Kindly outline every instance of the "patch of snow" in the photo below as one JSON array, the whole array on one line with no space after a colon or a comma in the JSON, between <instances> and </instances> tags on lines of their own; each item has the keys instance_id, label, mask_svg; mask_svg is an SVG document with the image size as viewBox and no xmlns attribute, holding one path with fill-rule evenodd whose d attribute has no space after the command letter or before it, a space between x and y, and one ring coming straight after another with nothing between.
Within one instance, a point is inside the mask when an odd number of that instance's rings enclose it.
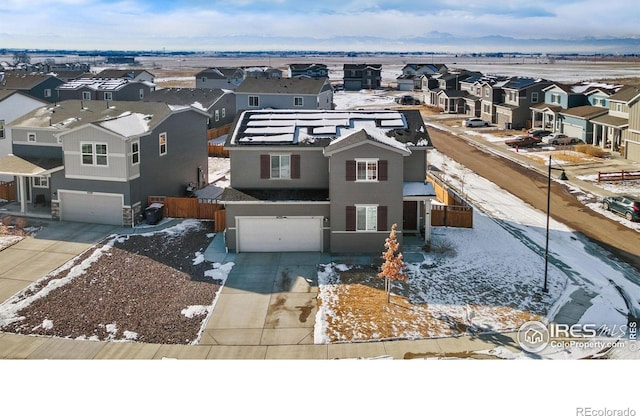
<instances>
[{"instance_id":1,"label":"patch of snow","mask_svg":"<svg viewBox=\"0 0 640 416\"><path fill-rule=\"evenodd\" d=\"M195 257L193 260L193 265L197 265L203 263L205 260L204 254L201 252L199 251L195 253Z\"/></svg>"},{"instance_id":2,"label":"patch of snow","mask_svg":"<svg viewBox=\"0 0 640 416\"><path fill-rule=\"evenodd\" d=\"M186 308L181 310L181 314L190 319L194 317L195 316L204 315L210 312L210 306L198 305L191 305Z\"/></svg>"},{"instance_id":3,"label":"patch of snow","mask_svg":"<svg viewBox=\"0 0 640 416\"><path fill-rule=\"evenodd\" d=\"M51 330L54 326L54 324L52 320L46 319L42 321L41 327L46 330Z\"/></svg>"},{"instance_id":4,"label":"patch of snow","mask_svg":"<svg viewBox=\"0 0 640 416\"><path fill-rule=\"evenodd\" d=\"M138 333L131 331L124 331L123 334L126 340L137 340L137 339L139 335Z\"/></svg>"}]
</instances>

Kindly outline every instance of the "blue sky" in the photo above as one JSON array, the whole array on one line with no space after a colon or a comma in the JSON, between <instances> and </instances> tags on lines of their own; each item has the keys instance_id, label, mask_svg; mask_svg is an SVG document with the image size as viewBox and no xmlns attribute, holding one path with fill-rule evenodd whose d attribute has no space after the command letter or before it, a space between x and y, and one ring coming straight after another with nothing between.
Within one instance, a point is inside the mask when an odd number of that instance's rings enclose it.
<instances>
[{"instance_id":1,"label":"blue sky","mask_svg":"<svg viewBox=\"0 0 640 416\"><path fill-rule=\"evenodd\" d=\"M482 1L464 0L413 1L315 0L231 0L221 1L199 0L58 0L0 0L0 47L26 48L121 49L214 50L284 50L307 49L330 50L409 50L475 52L486 50L488 46L472 39L485 36L505 36L519 39L544 38L569 41L580 38L640 37L640 12L636 0L539 0L535 1L507 0Z\"/></svg>"}]
</instances>

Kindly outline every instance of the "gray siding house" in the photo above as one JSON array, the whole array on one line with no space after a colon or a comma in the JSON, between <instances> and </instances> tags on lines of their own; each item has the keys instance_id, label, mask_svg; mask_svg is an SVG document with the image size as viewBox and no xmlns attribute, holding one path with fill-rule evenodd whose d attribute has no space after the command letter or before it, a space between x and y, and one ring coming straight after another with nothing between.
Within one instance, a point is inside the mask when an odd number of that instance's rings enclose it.
<instances>
[{"instance_id":1,"label":"gray siding house","mask_svg":"<svg viewBox=\"0 0 640 416\"><path fill-rule=\"evenodd\" d=\"M0 75L0 89L5 90L14 90L22 92L32 97L53 103L59 100L56 88L65 82L53 75L33 73L27 73L20 71L9 71Z\"/></svg>"},{"instance_id":2,"label":"gray siding house","mask_svg":"<svg viewBox=\"0 0 640 416\"><path fill-rule=\"evenodd\" d=\"M155 75L145 70L139 69L105 69L95 75L95 78L121 78L126 79L132 81L154 83L155 81Z\"/></svg>"},{"instance_id":3,"label":"gray siding house","mask_svg":"<svg viewBox=\"0 0 640 416\"><path fill-rule=\"evenodd\" d=\"M145 81L131 81L125 78L80 78L61 85L57 88L60 101L71 100L86 100L131 101L138 101L142 100L155 90L155 84Z\"/></svg>"},{"instance_id":4,"label":"gray siding house","mask_svg":"<svg viewBox=\"0 0 640 416\"><path fill-rule=\"evenodd\" d=\"M314 63L308 64L289 64L288 69L288 75L290 78L299 77L305 77L318 78L329 77L329 73L328 68L326 64L316 64Z\"/></svg>"},{"instance_id":5,"label":"gray siding house","mask_svg":"<svg viewBox=\"0 0 640 416\"><path fill-rule=\"evenodd\" d=\"M430 229L430 200L436 196L432 186L426 182L426 149L430 147L429 135L418 111L319 111L257 110L241 112L236 120L224 147L230 151L231 165L231 186L224 191L218 200L226 206L226 241L228 249L239 252L264 251L313 251L355 253L381 252L392 224L398 224L400 242L404 234L417 233L427 224L426 235Z\"/></svg>"},{"instance_id":6,"label":"gray siding house","mask_svg":"<svg viewBox=\"0 0 640 416\"><path fill-rule=\"evenodd\" d=\"M328 78L286 78L276 79L248 78L235 90L236 100L236 110L240 111L248 109L263 109L267 108L280 109L307 109L312 110L333 108L333 91Z\"/></svg>"},{"instance_id":7,"label":"gray siding house","mask_svg":"<svg viewBox=\"0 0 640 416\"><path fill-rule=\"evenodd\" d=\"M196 88L217 89L223 89L234 90L242 83L245 78L245 73L243 69L238 67L215 67L203 70L195 75Z\"/></svg>"},{"instance_id":8,"label":"gray siding house","mask_svg":"<svg viewBox=\"0 0 640 416\"><path fill-rule=\"evenodd\" d=\"M344 90L377 89L381 87L381 79L382 64L343 64L343 74Z\"/></svg>"},{"instance_id":9,"label":"gray siding house","mask_svg":"<svg viewBox=\"0 0 640 416\"><path fill-rule=\"evenodd\" d=\"M147 206L147 197L152 195L184 196L186 188L190 183L202 186L207 183L207 113L198 108L184 106L176 109L160 102L113 102L108 107L95 101L87 102L73 100L37 109L11 123L13 139L13 154L0 159L0 172L12 174L18 178L18 190L22 212L28 211L32 203L40 201L51 207L51 218L63 220L129 226L135 225L139 213Z\"/></svg>"}]
</instances>

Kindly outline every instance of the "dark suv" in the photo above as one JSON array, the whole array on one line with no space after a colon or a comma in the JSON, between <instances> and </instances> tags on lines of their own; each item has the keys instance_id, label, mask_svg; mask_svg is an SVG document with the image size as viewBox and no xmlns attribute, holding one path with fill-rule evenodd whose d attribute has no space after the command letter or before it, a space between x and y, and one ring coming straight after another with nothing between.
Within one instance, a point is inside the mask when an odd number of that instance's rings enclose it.
<instances>
[{"instance_id":1,"label":"dark suv","mask_svg":"<svg viewBox=\"0 0 640 416\"><path fill-rule=\"evenodd\" d=\"M543 130L530 130L528 134L529 136L535 138L540 139L549 135L553 133L551 131Z\"/></svg>"},{"instance_id":2,"label":"dark suv","mask_svg":"<svg viewBox=\"0 0 640 416\"><path fill-rule=\"evenodd\" d=\"M603 200L603 209L614 212L624 216L630 221L640 221L640 201L628 196L616 196L612 197L605 197Z\"/></svg>"}]
</instances>

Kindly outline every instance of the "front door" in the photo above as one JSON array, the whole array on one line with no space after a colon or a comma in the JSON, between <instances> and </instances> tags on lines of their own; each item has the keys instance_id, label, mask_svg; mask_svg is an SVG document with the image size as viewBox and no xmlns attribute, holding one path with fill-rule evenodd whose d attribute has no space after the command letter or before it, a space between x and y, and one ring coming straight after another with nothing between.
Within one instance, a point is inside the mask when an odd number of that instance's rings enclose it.
<instances>
[{"instance_id":1,"label":"front door","mask_svg":"<svg viewBox=\"0 0 640 416\"><path fill-rule=\"evenodd\" d=\"M403 230L417 230L418 227L417 224L418 201L403 201Z\"/></svg>"}]
</instances>

